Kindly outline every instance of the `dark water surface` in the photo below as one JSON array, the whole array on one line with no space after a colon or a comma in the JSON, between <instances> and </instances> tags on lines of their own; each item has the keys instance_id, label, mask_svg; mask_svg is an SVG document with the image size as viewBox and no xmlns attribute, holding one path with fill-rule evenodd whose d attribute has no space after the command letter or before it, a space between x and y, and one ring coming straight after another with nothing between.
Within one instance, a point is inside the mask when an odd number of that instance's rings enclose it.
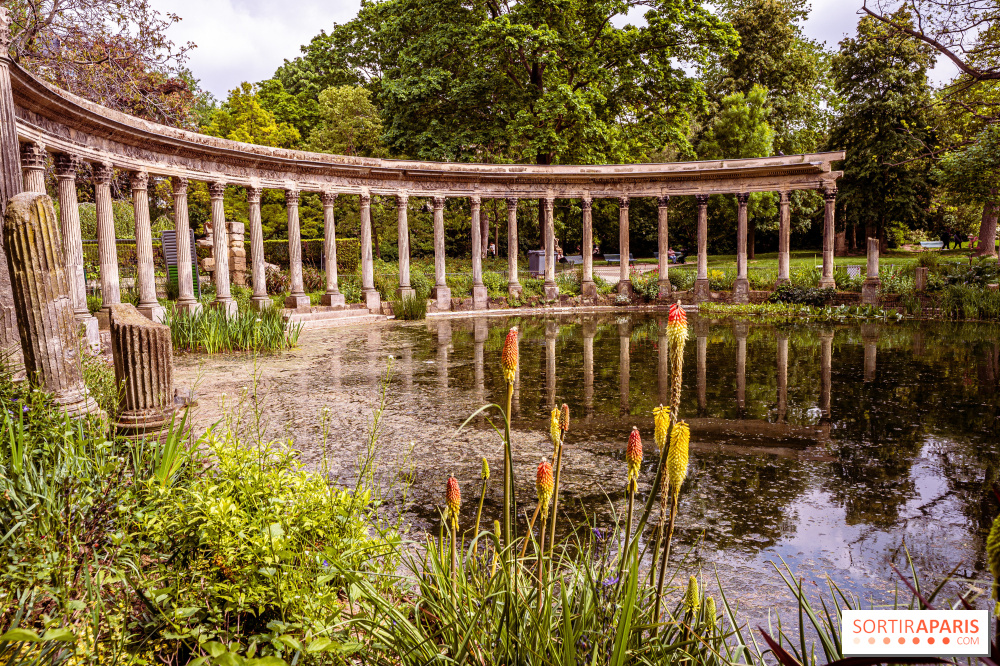
<instances>
[{"instance_id":1,"label":"dark water surface","mask_svg":"<svg viewBox=\"0 0 1000 666\"><path fill-rule=\"evenodd\" d=\"M956 575L988 595L984 542L997 503L989 494L1000 464L1000 348L998 327L920 322L883 324L779 325L692 319L685 357L681 414L692 428L691 465L681 497L677 539L690 567L714 580L715 570L753 616L789 603L787 591L770 563L783 558L796 573L821 583L826 573L841 586L877 603L891 602L894 580L889 564L905 565L904 545L928 578L959 568ZM470 528L475 514L481 456L487 457L495 473L483 518L491 523L499 508L500 443L484 417L473 420L468 431L455 430L479 404L503 401L506 389L498 360L505 333L514 324L521 326L520 373L512 410L520 508L534 508L534 469L541 455L549 455L548 415L553 404L568 403L573 416L564 461L563 525L589 517L605 523L624 508L624 446L632 425L640 427L646 451L640 494L648 493L655 464L651 410L670 396L663 315L632 314L438 320L355 329L304 332L300 349L262 362L261 372L282 398L281 422L313 464L319 447L314 418L328 392L352 390L372 397L389 353L396 357L386 437L398 454L411 441L414 485L405 508L417 530L436 529L436 512L448 472L459 477L465 497L462 520ZM363 429L369 406L361 400L331 406L333 421L346 420L331 438ZM239 374L234 361L208 361L208 371ZM340 460L346 469L358 452L346 446Z\"/></svg>"}]
</instances>

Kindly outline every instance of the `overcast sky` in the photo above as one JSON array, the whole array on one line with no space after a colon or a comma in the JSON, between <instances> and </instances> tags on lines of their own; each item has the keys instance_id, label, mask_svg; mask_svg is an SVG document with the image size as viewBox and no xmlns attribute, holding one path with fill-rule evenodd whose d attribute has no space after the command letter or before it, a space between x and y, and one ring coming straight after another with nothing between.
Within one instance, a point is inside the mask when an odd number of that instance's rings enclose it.
<instances>
[{"instance_id":1,"label":"overcast sky","mask_svg":"<svg viewBox=\"0 0 1000 666\"><path fill-rule=\"evenodd\" d=\"M184 19L170 30L176 43L191 41L199 46L193 50L188 64L201 85L223 100L229 91L243 81L253 82L268 78L283 61L300 55L299 48L322 29L329 30L333 24L346 22L355 15L360 5L358 0L215 0L152 0L155 7L178 14ZM811 13L804 30L809 37L827 43L828 48L834 48L843 37L854 32L861 0L813 0ZM955 73L951 66L939 66L933 75L936 81L948 80Z\"/></svg>"}]
</instances>

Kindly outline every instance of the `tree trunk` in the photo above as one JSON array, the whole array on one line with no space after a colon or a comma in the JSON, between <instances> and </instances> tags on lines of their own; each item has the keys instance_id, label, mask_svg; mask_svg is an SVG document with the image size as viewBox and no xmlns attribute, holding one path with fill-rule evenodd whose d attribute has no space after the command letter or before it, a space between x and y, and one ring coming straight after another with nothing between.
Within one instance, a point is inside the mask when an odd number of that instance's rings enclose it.
<instances>
[{"instance_id":1,"label":"tree trunk","mask_svg":"<svg viewBox=\"0 0 1000 666\"><path fill-rule=\"evenodd\" d=\"M996 229L1000 208L996 203L989 202L984 204L979 235L979 241L977 249L975 253L976 256L992 256L996 254L995 244L996 240ZM991 193L996 194L995 188Z\"/></svg>"}]
</instances>

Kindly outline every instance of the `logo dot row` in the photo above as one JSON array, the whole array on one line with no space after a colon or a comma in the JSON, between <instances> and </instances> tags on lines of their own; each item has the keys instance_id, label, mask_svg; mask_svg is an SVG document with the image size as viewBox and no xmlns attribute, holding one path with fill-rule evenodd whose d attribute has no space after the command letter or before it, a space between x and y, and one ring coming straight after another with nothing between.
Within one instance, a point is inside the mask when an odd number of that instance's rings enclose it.
<instances>
[{"instance_id":1,"label":"logo dot row","mask_svg":"<svg viewBox=\"0 0 1000 666\"><path fill-rule=\"evenodd\" d=\"M912 644L919 644L922 640L918 637L912 637ZM935 637L927 637L926 642L931 645L935 643ZM950 643L950 637L942 637L941 642L946 645ZM903 637L898 637L898 644L905 644L908 640ZM868 644L874 644L877 640L873 637L868 637ZM888 636L882 639L884 644L888 644L892 641ZM855 644L859 644L862 640L857 637L853 639Z\"/></svg>"}]
</instances>

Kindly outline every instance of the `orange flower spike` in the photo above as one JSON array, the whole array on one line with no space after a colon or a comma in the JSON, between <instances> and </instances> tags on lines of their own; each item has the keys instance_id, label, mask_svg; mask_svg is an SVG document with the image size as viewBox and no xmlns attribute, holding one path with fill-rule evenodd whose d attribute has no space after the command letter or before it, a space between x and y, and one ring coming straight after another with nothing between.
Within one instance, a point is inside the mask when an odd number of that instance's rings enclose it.
<instances>
[{"instance_id":1,"label":"orange flower spike","mask_svg":"<svg viewBox=\"0 0 1000 666\"><path fill-rule=\"evenodd\" d=\"M554 488L553 470L551 464L543 457L538 467L536 477L536 488L539 504L544 507L547 507L551 499Z\"/></svg>"},{"instance_id":2,"label":"orange flower spike","mask_svg":"<svg viewBox=\"0 0 1000 666\"><path fill-rule=\"evenodd\" d=\"M514 326L509 330L504 343L501 354L501 364L506 382L510 385L514 383L519 361L518 354L518 327Z\"/></svg>"},{"instance_id":3,"label":"orange flower spike","mask_svg":"<svg viewBox=\"0 0 1000 666\"><path fill-rule=\"evenodd\" d=\"M564 403L562 406L560 417L560 426L561 430L565 432L569 430L570 414L568 404Z\"/></svg>"},{"instance_id":4,"label":"orange flower spike","mask_svg":"<svg viewBox=\"0 0 1000 666\"><path fill-rule=\"evenodd\" d=\"M685 343L688 336L687 319L686 314L682 307L678 304L674 304L670 306L668 318L667 333L671 346L676 347Z\"/></svg>"},{"instance_id":5,"label":"orange flower spike","mask_svg":"<svg viewBox=\"0 0 1000 666\"><path fill-rule=\"evenodd\" d=\"M446 489L446 504L451 513L453 520L457 521L461 504L461 493L459 485L456 478L451 474L447 480Z\"/></svg>"},{"instance_id":6,"label":"orange flower spike","mask_svg":"<svg viewBox=\"0 0 1000 666\"><path fill-rule=\"evenodd\" d=\"M636 484L641 466L643 455L642 445L639 430L634 425L628 440L625 455L626 461L628 468L628 478L630 484Z\"/></svg>"}]
</instances>

